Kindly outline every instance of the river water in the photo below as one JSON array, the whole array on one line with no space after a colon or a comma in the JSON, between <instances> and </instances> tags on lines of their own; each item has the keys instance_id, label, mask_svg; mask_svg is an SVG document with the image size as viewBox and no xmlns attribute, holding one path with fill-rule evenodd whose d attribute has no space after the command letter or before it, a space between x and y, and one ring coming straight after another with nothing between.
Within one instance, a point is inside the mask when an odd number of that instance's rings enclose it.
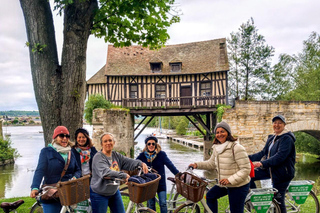
<instances>
[{"instance_id":1,"label":"river water","mask_svg":"<svg viewBox=\"0 0 320 213\"><path fill-rule=\"evenodd\" d=\"M7 130L2 130L11 133L11 137L12 147L16 148L21 156L16 160L15 164L2 167L0 167L0 198L4 197L7 198L24 196L28 196L30 192L30 188L35 168L36 167L40 151L44 147L44 143L42 131L42 126L22 126L20 127L7 127ZM184 171L189 164L196 161L200 161L204 158L202 152L188 148L165 139L161 139L159 142L162 148L167 154L179 171ZM320 163L314 158L309 158L304 155L296 166L296 180L301 179L315 180L318 178L320 169ZM144 140L146 136L152 133L154 129L150 128L146 128L142 134L137 139L138 144L136 146L135 156L137 156L144 146ZM210 178L213 176L209 173L211 172L196 170L196 174ZM173 175L167 168L166 170L167 177ZM92 126L85 126L89 131L91 136Z\"/></svg>"}]
</instances>

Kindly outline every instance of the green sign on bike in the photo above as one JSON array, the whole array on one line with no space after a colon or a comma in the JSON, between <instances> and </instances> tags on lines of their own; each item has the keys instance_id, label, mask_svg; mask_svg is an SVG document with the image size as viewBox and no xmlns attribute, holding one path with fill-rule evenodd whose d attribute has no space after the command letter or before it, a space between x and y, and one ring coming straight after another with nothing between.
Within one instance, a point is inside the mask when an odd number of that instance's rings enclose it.
<instances>
[{"instance_id":1,"label":"green sign on bike","mask_svg":"<svg viewBox=\"0 0 320 213\"><path fill-rule=\"evenodd\" d=\"M273 196L273 194L253 194L250 199L253 205L257 212L258 213L266 213L268 210L272 202Z\"/></svg>"},{"instance_id":2,"label":"green sign on bike","mask_svg":"<svg viewBox=\"0 0 320 213\"><path fill-rule=\"evenodd\" d=\"M306 183L302 185L296 185L290 184L289 188L288 189L289 195L292 196L292 197L297 204L304 204L313 186L312 184L306 184Z\"/></svg>"},{"instance_id":3,"label":"green sign on bike","mask_svg":"<svg viewBox=\"0 0 320 213\"><path fill-rule=\"evenodd\" d=\"M91 208L89 202L89 200L84 200L86 201L83 201L77 204L77 206L74 210L75 213L84 213L91 212Z\"/></svg>"}]
</instances>

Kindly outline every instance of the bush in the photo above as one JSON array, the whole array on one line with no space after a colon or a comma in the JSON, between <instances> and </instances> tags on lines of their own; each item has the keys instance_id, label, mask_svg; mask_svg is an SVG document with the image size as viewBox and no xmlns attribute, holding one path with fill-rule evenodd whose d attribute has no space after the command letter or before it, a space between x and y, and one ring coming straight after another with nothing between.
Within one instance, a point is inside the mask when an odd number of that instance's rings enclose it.
<instances>
[{"instance_id":1,"label":"bush","mask_svg":"<svg viewBox=\"0 0 320 213\"><path fill-rule=\"evenodd\" d=\"M19 155L16 149L11 147L11 143L10 139L4 139L0 138L0 161L2 161L6 160L13 159L19 156Z\"/></svg>"},{"instance_id":2,"label":"bush","mask_svg":"<svg viewBox=\"0 0 320 213\"><path fill-rule=\"evenodd\" d=\"M182 120L178 125L176 129L177 134L181 135L185 135L187 130L188 124L185 120Z\"/></svg>"},{"instance_id":3,"label":"bush","mask_svg":"<svg viewBox=\"0 0 320 213\"><path fill-rule=\"evenodd\" d=\"M93 95L89 96L88 100L85 105L85 109L84 111L85 117L85 119L91 126L92 124L93 110L97 108L109 109L113 106L112 105L109 100L108 102L102 95L96 94L98 95Z\"/></svg>"}]
</instances>

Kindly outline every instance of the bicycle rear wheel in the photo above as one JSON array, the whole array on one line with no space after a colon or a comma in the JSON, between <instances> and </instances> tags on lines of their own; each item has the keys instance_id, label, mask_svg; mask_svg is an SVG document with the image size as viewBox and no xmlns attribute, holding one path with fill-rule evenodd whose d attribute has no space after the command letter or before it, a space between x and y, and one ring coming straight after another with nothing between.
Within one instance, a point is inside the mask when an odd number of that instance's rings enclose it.
<instances>
[{"instance_id":1,"label":"bicycle rear wheel","mask_svg":"<svg viewBox=\"0 0 320 213\"><path fill-rule=\"evenodd\" d=\"M286 197L285 201L286 205L287 213L293 213L300 212L305 213L303 212L314 213L319 213L319 201L317 197L313 191L311 190L304 204L296 204L293 198L286 193Z\"/></svg>"},{"instance_id":2,"label":"bicycle rear wheel","mask_svg":"<svg viewBox=\"0 0 320 213\"><path fill-rule=\"evenodd\" d=\"M273 200L272 201L272 202L267 212L268 213L281 213L280 207L278 203ZM250 212L255 213L253 212L257 212L252 203L250 200L247 200L245 203L245 207L244 212L248 213Z\"/></svg>"},{"instance_id":3,"label":"bicycle rear wheel","mask_svg":"<svg viewBox=\"0 0 320 213\"><path fill-rule=\"evenodd\" d=\"M31 208L30 213L43 213L43 211L42 207L39 203L35 203Z\"/></svg>"},{"instance_id":4,"label":"bicycle rear wheel","mask_svg":"<svg viewBox=\"0 0 320 213\"><path fill-rule=\"evenodd\" d=\"M145 207L141 207L137 209L137 212L142 213L148 213L146 212L151 213L157 213L157 212L149 208Z\"/></svg>"},{"instance_id":5,"label":"bicycle rear wheel","mask_svg":"<svg viewBox=\"0 0 320 213\"><path fill-rule=\"evenodd\" d=\"M183 204L177 208L174 212L175 213L200 213L200 208L198 204L196 203L191 203L189 204Z\"/></svg>"}]
</instances>

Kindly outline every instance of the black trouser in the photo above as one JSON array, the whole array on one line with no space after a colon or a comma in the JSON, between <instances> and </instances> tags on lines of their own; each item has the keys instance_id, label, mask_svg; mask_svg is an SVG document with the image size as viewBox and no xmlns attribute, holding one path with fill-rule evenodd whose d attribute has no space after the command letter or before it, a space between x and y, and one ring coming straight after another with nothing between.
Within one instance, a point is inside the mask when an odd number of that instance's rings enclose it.
<instances>
[{"instance_id":1,"label":"black trouser","mask_svg":"<svg viewBox=\"0 0 320 213\"><path fill-rule=\"evenodd\" d=\"M275 197L275 199L279 202L281 211L281 213L286 213L285 200L285 192L287 188L289 185L290 181L283 181L285 182L276 183L272 183L274 188L276 188L278 191L278 196ZM253 181L260 180L270 179L270 174L268 169L262 169L258 168L260 169L255 170L255 177L251 179L250 184L250 188L256 188L256 184Z\"/></svg>"}]
</instances>

